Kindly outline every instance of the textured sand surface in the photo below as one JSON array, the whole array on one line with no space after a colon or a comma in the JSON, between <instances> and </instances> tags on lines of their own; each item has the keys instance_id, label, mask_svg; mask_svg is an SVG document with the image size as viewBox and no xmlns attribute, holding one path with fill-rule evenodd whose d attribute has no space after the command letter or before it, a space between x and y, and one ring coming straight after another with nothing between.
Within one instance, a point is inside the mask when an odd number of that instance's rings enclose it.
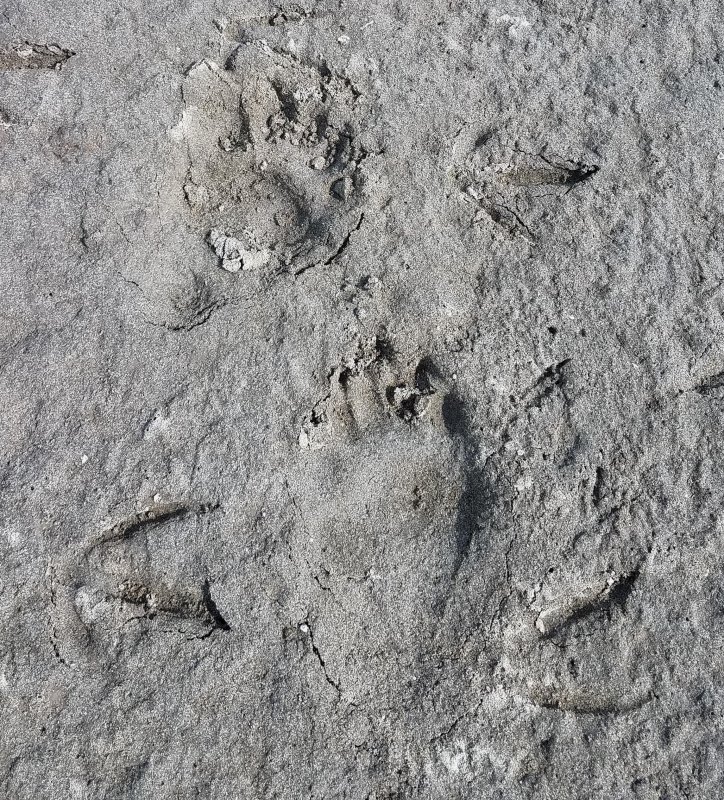
<instances>
[{"instance_id":1,"label":"textured sand surface","mask_svg":"<svg viewBox=\"0 0 724 800\"><path fill-rule=\"evenodd\" d=\"M0 795L10 800L323 799L540 800L717 799L724 796L724 224L724 5L720 2L521 0L509 6L473 0L326 0L283 4L249 0L7 1L0 10L0 498Z\"/></svg>"}]
</instances>

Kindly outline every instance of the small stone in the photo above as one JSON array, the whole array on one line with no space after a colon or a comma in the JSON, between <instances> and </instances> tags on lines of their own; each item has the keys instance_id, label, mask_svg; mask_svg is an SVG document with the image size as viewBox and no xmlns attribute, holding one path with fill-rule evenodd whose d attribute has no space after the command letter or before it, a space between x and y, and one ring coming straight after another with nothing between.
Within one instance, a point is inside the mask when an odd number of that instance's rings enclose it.
<instances>
[{"instance_id":1,"label":"small stone","mask_svg":"<svg viewBox=\"0 0 724 800\"><path fill-rule=\"evenodd\" d=\"M235 273L241 270L250 270L265 266L269 262L270 254L267 249L259 248L253 244L251 235L245 232L245 241L229 236L213 228L208 235L208 241L219 259L221 268L229 272Z\"/></svg>"}]
</instances>

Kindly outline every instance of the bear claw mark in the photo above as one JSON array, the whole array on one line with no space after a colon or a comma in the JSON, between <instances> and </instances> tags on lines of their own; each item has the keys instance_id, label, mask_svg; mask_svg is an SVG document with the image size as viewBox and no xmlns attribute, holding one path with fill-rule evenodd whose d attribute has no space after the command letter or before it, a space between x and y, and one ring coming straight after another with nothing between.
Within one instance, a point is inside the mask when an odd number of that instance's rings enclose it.
<instances>
[{"instance_id":1,"label":"bear claw mark","mask_svg":"<svg viewBox=\"0 0 724 800\"><path fill-rule=\"evenodd\" d=\"M144 612L142 617L151 620L158 614L165 614L182 619L195 620L210 626L210 630L200 638L205 638L217 630L228 631L232 629L219 611L210 594L210 589L208 579L199 590L191 589L183 591L177 591L164 586L154 590L142 584L127 582L121 585L119 593L114 596L126 603L142 607Z\"/></svg>"},{"instance_id":2,"label":"bear claw mark","mask_svg":"<svg viewBox=\"0 0 724 800\"><path fill-rule=\"evenodd\" d=\"M47 45L25 42L21 44L12 46L0 51L0 70L41 69L59 70L68 59L75 55L74 51L52 44Z\"/></svg>"},{"instance_id":3,"label":"bear claw mark","mask_svg":"<svg viewBox=\"0 0 724 800\"><path fill-rule=\"evenodd\" d=\"M542 708L572 713L602 715L621 714L641 708L656 697L651 690L644 693L622 694L612 692L596 693L583 689L568 689L545 686L535 686L529 693L530 701Z\"/></svg>"},{"instance_id":4,"label":"bear claw mark","mask_svg":"<svg viewBox=\"0 0 724 800\"><path fill-rule=\"evenodd\" d=\"M110 542L128 538L145 528L176 518L192 514L204 514L219 508L214 504L175 502L171 502L146 508L119 521L103 532L96 540L92 542L86 554L87 555L99 546Z\"/></svg>"},{"instance_id":5,"label":"bear claw mark","mask_svg":"<svg viewBox=\"0 0 724 800\"><path fill-rule=\"evenodd\" d=\"M611 604L624 605L640 573L639 568L635 569L605 583L587 587L574 596L566 596L555 601L546 608L541 610L535 622L535 626L542 637L547 637L560 628L598 609Z\"/></svg>"},{"instance_id":6,"label":"bear claw mark","mask_svg":"<svg viewBox=\"0 0 724 800\"><path fill-rule=\"evenodd\" d=\"M487 217L511 235L517 235L532 244L539 239L544 230L541 226L546 220L546 214L552 200L563 198L576 186L593 178L601 170L598 165L584 161L564 158L555 154L547 155L545 148L536 152L524 150L517 146L510 148L507 143L510 137L496 132L487 132L477 139L465 165L459 171L457 177L463 200L478 206L471 223L479 223Z\"/></svg>"},{"instance_id":7,"label":"bear claw mark","mask_svg":"<svg viewBox=\"0 0 724 800\"><path fill-rule=\"evenodd\" d=\"M695 392L702 396L720 399L724 396L724 370L702 380L699 384L694 387Z\"/></svg>"},{"instance_id":8,"label":"bear claw mark","mask_svg":"<svg viewBox=\"0 0 724 800\"><path fill-rule=\"evenodd\" d=\"M79 593L86 588L112 598L142 607L144 611L138 619L152 619L156 612L208 625L211 629L195 638L207 638L216 630L232 630L211 597L208 580L199 589L192 586L168 587L162 580L138 579L128 571L111 589L110 583L114 575L101 566L100 572L105 578L99 582L97 572L90 566L91 556L100 547L126 542L137 534L186 516L206 514L219 508L219 504L184 501L174 501L147 507L112 524L78 551L68 553L63 562L49 564L45 575L49 593L49 634L52 647L59 662L73 668L88 668L93 661L90 621L85 618L78 603Z\"/></svg>"},{"instance_id":9,"label":"bear claw mark","mask_svg":"<svg viewBox=\"0 0 724 800\"><path fill-rule=\"evenodd\" d=\"M521 167L513 165L501 173L500 180L504 183L519 187L550 186L565 186L571 188L577 184L594 177L599 170L598 165L590 165L580 162L570 162L573 166L566 166L552 162L541 153L538 157L544 161L547 166L535 167Z\"/></svg>"}]
</instances>

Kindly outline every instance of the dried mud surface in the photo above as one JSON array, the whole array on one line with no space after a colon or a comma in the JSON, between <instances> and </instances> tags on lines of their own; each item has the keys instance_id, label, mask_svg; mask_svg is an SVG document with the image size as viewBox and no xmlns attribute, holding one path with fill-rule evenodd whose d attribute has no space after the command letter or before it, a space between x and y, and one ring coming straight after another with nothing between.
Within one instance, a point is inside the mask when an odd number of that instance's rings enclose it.
<instances>
[{"instance_id":1,"label":"dried mud surface","mask_svg":"<svg viewBox=\"0 0 724 800\"><path fill-rule=\"evenodd\" d=\"M262 0L60 3L10 0L0 12L0 370L0 620L0 794L12 800L191 798L510 800L724 797L724 437L724 234L721 206L724 183L723 4L533 0L495 6L475 0L268 2Z\"/></svg>"}]
</instances>

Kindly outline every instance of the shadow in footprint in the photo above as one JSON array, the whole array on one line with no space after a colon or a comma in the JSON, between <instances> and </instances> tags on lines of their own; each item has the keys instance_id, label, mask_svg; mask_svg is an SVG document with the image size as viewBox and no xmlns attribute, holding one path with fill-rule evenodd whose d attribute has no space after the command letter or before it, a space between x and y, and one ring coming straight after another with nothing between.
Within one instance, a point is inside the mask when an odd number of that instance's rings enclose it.
<instances>
[{"instance_id":1,"label":"shadow in footprint","mask_svg":"<svg viewBox=\"0 0 724 800\"><path fill-rule=\"evenodd\" d=\"M450 581L451 589L455 583L461 569L468 559L477 535L483 526L482 521L489 516L496 499L494 488L486 473L486 466L479 463L479 447L471 419L464 402L455 392L449 392L445 397L442 404L442 417L446 430L459 447L459 456L464 480L462 493L458 503L454 534L455 552L455 559Z\"/></svg>"}]
</instances>

